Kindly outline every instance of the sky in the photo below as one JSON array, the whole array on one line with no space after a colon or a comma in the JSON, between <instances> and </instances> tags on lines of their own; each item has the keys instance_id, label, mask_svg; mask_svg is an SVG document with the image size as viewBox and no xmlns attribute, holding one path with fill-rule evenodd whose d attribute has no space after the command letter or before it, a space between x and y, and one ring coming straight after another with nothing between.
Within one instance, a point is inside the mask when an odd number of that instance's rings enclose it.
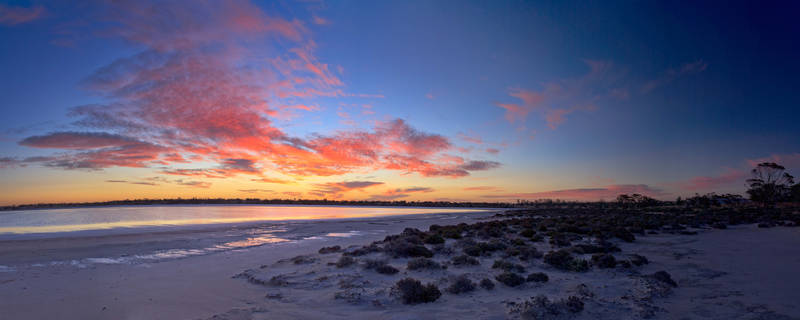
<instances>
[{"instance_id":1,"label":"sky","mask_svg":"<svg viewBox=\"0 0 800 320\"><path fill-rule=\"evenodd\" d=\"M619 1L574 2L562 1L124 1L0 1L0 199L0 205L149 198L212 197L368 200L502 201L546 199L611 200L621 193L642 193L662 200L702 193L743 193L750 168L762 161L783 163L791 174L800 172L800 90L800 25L795 16L800 4L791 1L741 2Z\"/></svg>"}]
</instances>

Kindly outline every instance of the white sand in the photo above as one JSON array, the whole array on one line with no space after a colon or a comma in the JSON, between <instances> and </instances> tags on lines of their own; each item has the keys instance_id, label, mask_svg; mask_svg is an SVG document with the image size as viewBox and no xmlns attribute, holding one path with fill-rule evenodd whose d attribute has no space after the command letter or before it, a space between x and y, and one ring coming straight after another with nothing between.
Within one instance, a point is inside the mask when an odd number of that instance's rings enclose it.
<instances>
[{"instance_id":1,"label":"white sand","mask_svg":"<svg viewBox=\"0 0 800 320\"><path fill-rule=\"evenodd\" d=\"M651 264L631 269L593 269L586 273L570 273L557 271L537 260L529 266L527 272L542 271L550 275L550 281L542 284L527 283L519 288L510 288L498 283L494 291L479 289L471 293L455 295L444 292L448 276L467 273L475 280L498 273L487 268L494 259L482 259L482 267L450 268L445 271L410 271L405 268L405 259L394 259L389 263L401 270L398 275L386 276L357 266L341 269L326 264L339 258L339 254L320 255L315 252L322 246L364 244L401 231L408 226L425 230L429 224L448 224L474 220L463 216L445 221L418 216L322 223L306 226L316 232L372 231L356 237L284 243L147 264L95 264L82 268L73 266L21 267L0 271L0 319L270 319L503 319L517 315L508 313L508 302L520 302L529 297L543 294L554 300L571 295L584 297L585 310L577 315L577 319L635 319L650 315L658 319L800 319L800 228L757 229L753 226L735 227L728 230L706 230L695 236L658 235L639 237L635 243L620 243L623 253L639 253L649 257ZM406 306L397 301L388 288L406 276L437 282L444 295L434 303ZM642 275L665 269L680 285L669 292L654 287ZM274 275L290 282L282 286L252 284L248 279L231 277L249 269L247 275L253 279L269 280ZM316 262L298 265L281 260L308 253ZM0 266L9 264L0 253ZM541 251L548 251L549 245L541 242ZM13 258L25 260L17 250ZM334 299L337 294L354 299ZM38 248L28 245L33 256ZM343 289L341 280L352 285Z\"/></svg>"}]
</instances>

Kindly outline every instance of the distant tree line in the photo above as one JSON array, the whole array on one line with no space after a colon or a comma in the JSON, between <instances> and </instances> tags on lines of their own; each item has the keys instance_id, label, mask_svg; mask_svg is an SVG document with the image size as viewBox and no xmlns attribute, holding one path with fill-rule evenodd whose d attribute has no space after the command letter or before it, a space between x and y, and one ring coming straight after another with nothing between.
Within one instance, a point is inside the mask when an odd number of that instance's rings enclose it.
<instances>
[{"instance_id":1,"label":"distant tree line","mask_svg":"<svg viewBox=\"0 0 800 320\"><path fill-rule=\"evenodd\" d=\"M122 200L99 202L67 203L49 203L6 206L0 207L0 211L35 209L67 208L82 207L122 206L139 205L200 205L204 204L219 205L328 205L351 206L380 206L411 207L457 207L480 208L508 208L516 206L510 203L494 202L461 202L439 201L407 201L403 200L395 201L343 200L332 200L324 199L320 200L302 199L265 199L249 198L243 199L237 198L233 199L219 198L195 198L187 199L177 198L175 199L148 199Z\"/></svg>"}]
</instances>

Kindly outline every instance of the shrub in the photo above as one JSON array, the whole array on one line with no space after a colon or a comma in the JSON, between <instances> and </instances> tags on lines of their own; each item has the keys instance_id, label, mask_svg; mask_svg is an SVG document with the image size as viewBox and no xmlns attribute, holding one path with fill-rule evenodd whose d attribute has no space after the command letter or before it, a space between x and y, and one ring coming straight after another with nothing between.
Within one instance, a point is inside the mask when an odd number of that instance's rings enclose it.
<instances>
[{"instance_id":1,"label":"shrub","mask_svg":"<svg viewBox=\"0 0 800 320\"><path fill-rule=\"evenodd\" d=\"M511 287L515 287L520 285L526 282L526 279L512 272L505 272L495 277L497 281Z\"/></svg>"},{"instance_id":2,"label":"shrub","mask_svg":"<svg viewBox=\"0 0 800 320\"><path fill-rule=\"evenodd\" d=\"M463 249L463 252L468 255L471 256L476 257L481 256L483 252L481 248L479 246L475 245L476 246L468 246Z\"/></svg>"},{"instance_id":3,"label":"shrub","mask_svg":"<svg viewBox=\"0 0 800 320\"><path fill-rule=\"evenodd\" d=\"M475 283L471 280L465 275L459 275L455 280L446 290L450 293L454 294L458 294L473 291L476 287Z\"/></svg>"},{"instance_id":4,"label":"shrub","mask_svg":"<svg viewBox=\"0 0 800 320\"><path fill-rule=\"evenodd\" d=\"M527 261L531 259L537 259L542 257L543 253L539 251L534 247L522 247L524 248L520 248L520 252L519 253L518 258L523 261Z\"/></svg>"},{"instance_id":5,"label":"shrub","mask_svg":"<svg viewBox=\"0 0 800 320\"><path fill-rule=\"evenodd\" d=\"M375 268L375 271L381 274L392 275L398 273L399 271L398 269L386 264Z\"/></svg>"},{"instance_id":6,"label":"shrub","mask_svg":"<svg viewBox=\"0 0 800 320\"><path fill-rule=\"evenodd\" d=\"M553 266L561 270L579 272L584 272L589 269L589 265L587 261L582 259L577 259L573 258L569 252L565 250L560 250L556 251L552 251L544 256L544 262Z\"/></svg>"},{"instance_id":7,"label":"shrub","mask_svg":"<svg viewBox=\"0 0 800 320\"><path fill-rule=\"evenodd\" d=\"M379 247L373 243L367 246L363 246L354 250L347 252L344 253L344 255L351 256L361 256L381 251L380 247Z\"/></svg>"},{"instance_id":8,"label":"shrub","mask_svg":"<svg viewBox=\"0 0 800 320\"><path fill-rule=\"evenodd\" d=\"M536 231L530 228L525 228L527 229L523 229L520 233L520 236L527 237L525 238L530 238L536 235Z\"/></svg>"},{"instance_id":9,"label":"shrub","mask_svg":"<svg viewBox=\"0 0 800 320\"><path fill-rule=\"evenodd\" d=\"M613 255L609 254L596 254L592 256L592 260L593 264L600 268L612 268L616 267L617 262Z\"/></svg>"},{"instance_id":10,"label":"shrub","mask_svg":"<svg viewBox=\"0 0 800 320\"><path fill-rule=\"evenodd\" d=\"M629 231L623 228L618 228L613 232L613 236L618 238L626 242L632 242L635 240L635 236Z\"/></svg>"},{"instance_id":11,"label":"shrub","mask_svg":"<svg viewBox=\"0 0 800 320\"><path fill-rule=\"evenodd\" d=\"M493 269L500 269L504 271L526 272L524 266L517 264L504 260L495 260L493 265L492 266Z\"/></svg>"},{"instance_id":12,"label":"shrub","mask_svg":"<svg viewBox=\"0 0 800 320\"><path fill-rule=\"evenodd\" d=\"M438 287L433 284L422 285L421 281L411 278L405 278L396 283L395 287L399 292L404 304L410 304L427 303L435 301L441 296L441 292L439 291Z\"/></svg>"},{"instance_id":13,"label":"shrub","mask_svg":"<svg viewBox=\"0 0 800 320\"><path fill-rule=\"evenodd\" d=\"M347 267L353 265L356 261L355 259L349 256L343 256L335 263L336 267L341 268Z\"/></svg>"},{"instance_id":14,"label":"shrub","mask_svg":"<svg viewBox=\"0 0 800 320\"><path fill-rule=\"evenodd\" d=\"M301 256L298 256L291 258L291 261L295 264L308 264L313 262L317 260L313 258L312 257L300 255Z\"/></svg>"},{"instance_id":15,"label":"shrub","mask_svg":"<svg viewBox=\"0 0 800 320\"><path fill-rule=\"evenodd\" d=\"M549 278L546 273L538 272L536 273L532 273L528 275L526 280L529 282L545 282L549 281Z\"/></svg>"},{"instance_id":16,"label":"shrub","mask_svg":"<svg viewBox=\"0 0 800 320\"><path fill-rule=\"evenodd\" d=\"M581 300L581 299L575 296L570 296L564 301L563 302L569 312L573 313L577 313L582 311L584 308L584 304Z\"/></svg>"},{"instance_id":17,"label":"shrub","mask_svg":"<svg viewBox=\"0 0 800 320\"><path fill-rule=\"evenodd\" d=\"M424 238L423 242L427 244L441 244L445 242L445 240L441 235L437 234L433 234Z\"/></svg>"},{"instance_id":18,"label":"shrub","mask_svg":"<svg viewBox=\"0 0 800 320\"><path fill-rule=\"evenodd\" d=\"M657 280L664 283L668 284L673 287L677 287L677 283L671 278L670 274L665 271L659 271L650 276Z\"/></svg>"},{"instance_id":19,"label":"shrub","mask_svg":"<svg viewBox=\"0 0 800 320\"><path fill-rule=\"evenodd\" d=\"M479 285L483 288L487 290L491 290L494 289L495 285L493 281L487 278L484 278L484 279L480 281Z\"/></svg>"},{"instance_id":20,"label":"shrub","mask_svg":"<svg viewBox=\"0 0 800 320\"><path fill-rule=\"evenodd\" d=\"M390 241L384 245L384 252L391 255L395 257L426 257L430 258L434 255L431 251L424 246L419 244L415 244L407 239L397 239Z\"/></svg>"},{"instance_id":21,"label":"shrub","mask_svg":"<svg viewBox=\"0 0 800 320\"><path fill-rule=\"evenodd\" d=\"M479 265L481 263L476 259L472 257L466 255L463 255L452 258L451 263L456 266Z\"/></svg>"},{"instance_id":22,"label":"shrub","mask_svg":"<svg viewBox=\"0 0 800 320\"><path fill-rule=\"evenodd\" d=\"M578 298L574 296L570 296L569 298L556 302L552 302L544 296L540 295L522 303L521 303L514 307L514 312L519 312L522 319L564 319L566 313L577 313L583 310L583 302Z\"/></svg>"},{"instance_id":23,"label":"shrub","mask_svg":"<svg viewBox=\"0 0 800 320\"><path fill-rule=\"evenodd\" d=\"M327 254L339 252L341 249L341 247L337 245L336 246L326 247L321 248L318 252L321 254Z\"/></svg>"},{"instance_id":24,"label":"shrub","mask_svg":"<svg viewBox=\"0 0 800 320\"><path fill-rule=\"evenodd\" d=\"M383 260L369 259L368 260L364 260L364 268L367 269L375 269L381 266L387 265L387 261Z\"/></svg>"},{"instance_id":25,"label":"shrub","mask_svg":"<svg viewBox=\"0 0 800 320\"><path fill-rule=\"evenodd\" d=\"M649 262L649 260L645 257L641 255L637 254L632 254L630 259L630 263L636 266L640 266L644 264L648 264Z\"/></svg>"},{"instance_id":26,"label":"shrub","mask_svg":"<svg viewBox=\"0 0 800 320\"><path fill-rule=\"evenodd\" d=\"M440 269L443 267L439 263L433 260L425 258L414 258L416 259L409 260L407 264L407 269L411 270L426 269Z\"/></svg>"}]
</instances>

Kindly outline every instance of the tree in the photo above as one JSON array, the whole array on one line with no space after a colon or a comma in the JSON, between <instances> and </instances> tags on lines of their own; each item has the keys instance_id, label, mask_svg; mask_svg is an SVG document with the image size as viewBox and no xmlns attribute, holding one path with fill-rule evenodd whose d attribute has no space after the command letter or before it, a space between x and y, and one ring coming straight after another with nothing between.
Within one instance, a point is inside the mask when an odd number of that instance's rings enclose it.
<instances>
[{"instance_id":1,"label":"tree","mask_svg":"<svg viewBox=\"0 0 800 320\"><path fill-rule=\"evenodd\" d=\"M791 187L791 201L796 202L800 202L800 183L798 183Z\"/></svg>"},{"instance_id":2,"label":"tree","mask_svg":"<svg viewBox=\"0 0 800 320\"><path fill-rule=\"evenodd\" d=\"M786 172L784 167L775 163L769 162L765 162L757 165L751 172L752 178L747 180L748 188L747 193L752 201L759 203L765 206L769 205L773 205L777 202L787 200L790 194L790 186L794 184L794 177Z\"/></svg>"}]
</instances>

